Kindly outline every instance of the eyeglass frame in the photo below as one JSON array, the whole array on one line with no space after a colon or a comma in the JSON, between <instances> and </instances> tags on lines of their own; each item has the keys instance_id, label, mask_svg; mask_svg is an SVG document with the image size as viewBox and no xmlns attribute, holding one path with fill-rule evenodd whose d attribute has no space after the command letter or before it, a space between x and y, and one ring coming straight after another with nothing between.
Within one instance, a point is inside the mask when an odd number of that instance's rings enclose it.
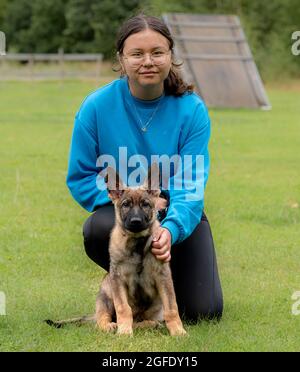
<instances>
[{"instance_id":1,"label":"eyeglass frame","mask_svg":"<svg viewBox=\"0 0 300 372\"><path fill-rule=\"evenodd\" d=\"M143 56L141 62L135 66L133 67L136 67L141 66L144 62L147 55L149 54L150 60L152 61L153 65L157 66L164 65L166 62L158 64L158 65L154 62L152 54L154 52L147 52L142 54L144 55ZM122 52L118 52L118 56L120 56L120 54L123 58L128 60L128 56L127 56ZM170 49L166 50L168 51L164 51L165 55L165 56L169 55L170 51L172 54L172 50Z\"/></svg>"}]
</instances>

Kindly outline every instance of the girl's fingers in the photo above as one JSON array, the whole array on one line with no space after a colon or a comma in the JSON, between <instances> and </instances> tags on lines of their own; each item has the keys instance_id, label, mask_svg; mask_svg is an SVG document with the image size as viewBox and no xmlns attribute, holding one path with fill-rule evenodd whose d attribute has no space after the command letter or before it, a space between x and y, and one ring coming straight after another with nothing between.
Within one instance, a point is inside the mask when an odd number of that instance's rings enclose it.
<instances>
[{"instance_id":1,"label":"girl's fingers","mask_svg":"<svg viewBox=\"0 0 300 372\"><path fill-rule=\"evenodd\" d=\"M152 253L157 256L162 255L163 255L168 252L169 252L169 248L166 246L165 246L160 249L158 249L152 248Z\"/></svg>"},{"instance_id":2,"label":"girl's fingers","mask_svg":"<svg viewBox=\"0 0 300 372\"><path fill-rule=\"evenodd\" d=\"M152 237L153 242L156 242L160 240L161 236L164 231L161 227L159 228L155 231L155 232Z\"/></svg>"},{"instance_id":3,"label":"girl's fingers","mask_svg":"<svg viewBox=\"0 0 300 372\"><path fill-rule=\"evenodd\" d=\"M171 258L171 255L169 251L169 255L165 261L166 262L170 262Z\"/></svg>"},{"instance_id":4,"label":"girl's fingers","mask_svg":"<svg viewBox=\"0 0 300 372\"><path fill-rule=\"evenodd\" d=\"M156 233L155 237L153 237L152 246L156 248L159 248L168 243L168 237L164 230L162 229L161 228L160 234ZM157 236L159 235L159 237Z\"/></svg>"},{"instance_id":5,"label":"girl's fingers","mask_svg":"<svg viewBox=\"0 0 300 372\"><path fill-rule=\"evenodd\" d=\"M166 237L161 236L161 237L158 241L154 242L152 242L152 245L153 247L158 249L162 247L167 244L168 241Z\"/></svg>"},{"instance_id":6,"label":"girl's fingers","mask_svg":"<svg viewBox=\"0 0 300 372\"><path fill-rule=\"evenodd\" d=\"M156 231L156 232L152 242L152 252L156 257L159 261L169 262L171 258L170 252L171 246L170 239L168 233L164 230L166 229L160 229Z\"/></svg>"},{"instance_id":7,"label":"girl's fingers","mask_svg":"<svg viewBox=\"0 0 300 372\"><path fill-rule=\"evenodd\" d=\"M162 255L156 255L156 257L158 260L168 262L170 259L170 253L169 251L164 254Z\"/></svg>"}]
</instances>

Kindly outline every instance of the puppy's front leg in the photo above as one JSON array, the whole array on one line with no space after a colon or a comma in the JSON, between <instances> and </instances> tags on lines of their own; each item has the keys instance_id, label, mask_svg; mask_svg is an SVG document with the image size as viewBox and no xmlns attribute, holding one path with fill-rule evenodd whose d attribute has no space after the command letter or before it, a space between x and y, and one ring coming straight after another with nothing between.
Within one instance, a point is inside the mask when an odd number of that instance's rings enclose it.
<instances>
[{"instance_id":1,"label":"puppy's front leg","mask_svg":"<svg viewBox=\"0 0 300 372\"><path fill-rule=\"evenodd\" d=\"M132 310L128 303L127 292L126 288L123 282L118 274L113 272L110 275L111 286L113 298L114 305L116 313L118 330L117 333L122 334L133 335L133 319Z\"/></svg>"},{"instance_id":2,"label":"puppy's front leg","mask_svg":"<svg viewBox=\"0 0 300 372\"><path fill-rule=\"evenodd\" d=\"M186 333L183 327L182 322L179 316L178 310L171 272L169 264L165 263L165 271L164 275L156 280L156 285L160 296L162 301L164 313L164 318L167 327L171 335L172 336L176 336L185 335Z\"/></svg>"}]
</instances>

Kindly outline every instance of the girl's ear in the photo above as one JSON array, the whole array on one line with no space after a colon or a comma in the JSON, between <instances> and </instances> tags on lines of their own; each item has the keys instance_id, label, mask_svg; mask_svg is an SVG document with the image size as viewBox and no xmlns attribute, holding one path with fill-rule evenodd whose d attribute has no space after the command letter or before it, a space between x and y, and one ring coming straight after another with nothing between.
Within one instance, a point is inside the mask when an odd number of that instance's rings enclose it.
<instances>
[{"instance_id":1,"label":"girl's ear","mask_svg":"<svg viewBox=\"0 0 300 372\"><path fill-rule=\"evenodd\" d=\"M126 71L123 63L122 56L120 52L117 52L117 58L118 62L120 65L121 69L120 73L122 77L126 75Z\"/></svg>"},{"instance_id":2,"label":"girl's ear","mask_svg":"<svg viewBox=\"0 0 300 372\"><path fill-rule=\"evenodd\" d=\"M117 61L121 64L122 63L121 58L121 56L120 52L117 52Z\"/></svg>"}]
</instances>

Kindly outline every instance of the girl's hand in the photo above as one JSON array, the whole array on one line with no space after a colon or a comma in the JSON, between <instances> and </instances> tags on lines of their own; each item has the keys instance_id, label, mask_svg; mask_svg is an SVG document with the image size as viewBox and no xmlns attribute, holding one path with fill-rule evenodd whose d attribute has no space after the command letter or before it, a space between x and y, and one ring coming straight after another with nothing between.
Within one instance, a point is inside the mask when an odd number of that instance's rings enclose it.
<instances>
[{"instance_id":1,"label":"girl's hand","mask_svg":"<svg viewBox=\"0 0 300 372\"><path fill-rule=\"evenodd\" d=\"M161 227L159 227L155 232L153 237L152 246L152 252L156 257L159 260L164 262L165 263L170 261L171 259L171 234L168 229Z\"/></svg>"}]
</instances>

